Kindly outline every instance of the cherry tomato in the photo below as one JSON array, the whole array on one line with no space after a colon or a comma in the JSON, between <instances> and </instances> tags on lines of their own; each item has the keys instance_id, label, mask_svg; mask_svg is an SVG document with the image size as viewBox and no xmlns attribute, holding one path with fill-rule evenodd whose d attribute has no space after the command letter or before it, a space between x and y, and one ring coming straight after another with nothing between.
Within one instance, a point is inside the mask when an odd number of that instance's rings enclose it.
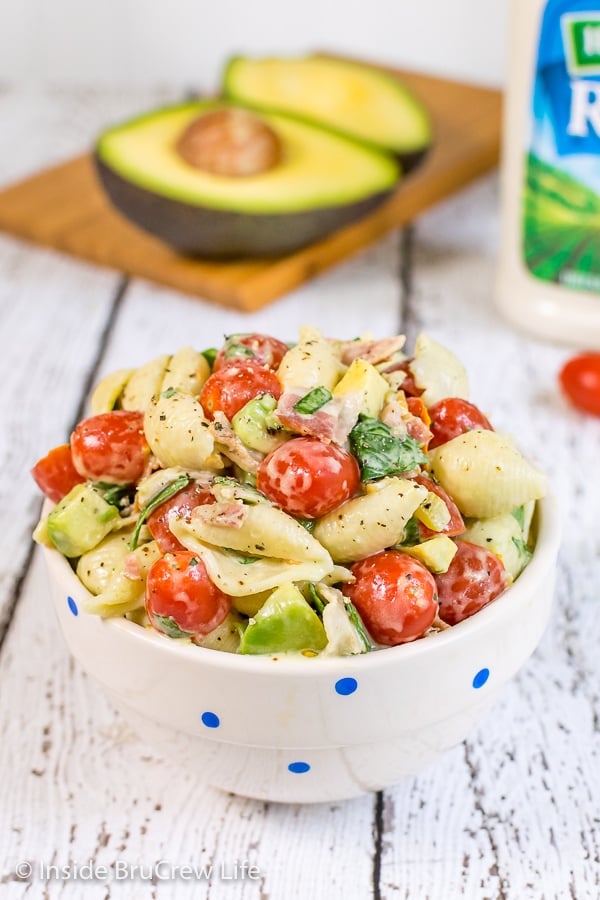
<instances>
[{"instance_id":1,"label":"cherry tomato","mask_svg":"<svg viewBox=\"0 0 600 900\"><path fill-rule=\"evenodd\" d=\"M454 397L442 399L428 408L431 419L430 429L433 435L428 449L432 449L470 430L477 429L494 430L487 418L475 405L466 400Z\"/></svg>"},{"instance_id":2,"label":"cherry tomato","mask_svg":"<svg viewBox=\"0 0 600 900\"><path fill-rule=\"evenodd\" d=\"M189 551L180 551L173 553L168 553L153 564L147 576L146 591L146 609L151 623L156 629L173 637L188 635L195 636L206 635L223 622L231 607L231 598L212 583L201 559Z\"/></svg>"},{"instance_id":3,"label":"cherry tomato","mask_svg":"<svg viewBox=\"0 0 600 900\"><path fill-rule=\"evenodd\" d=\"M436 534L444 534L450 536L455 536L461 534L466 530L462 516L456 504L443 488L436 482L424 475L416 475L413 480L438 496L444 501L450 513L450 520L439 532L435 532L426 527L423 523L419 522L419 532L421 539L433 536Z\"/></svg>"},{"instance_id":4,"label":"cherry tomato","mask_svg":"<svg viewBox=\"0 0 600 900\"><path fill-rule=\"evenodd\" d=\"M343 586L343 592L355 605L367 629L377 643L392 646L411 641L423 636L432 624L438 611L438 606L435 581L431 573L418 561L399 551L390 550L378 553L354 564L351 570L357 581Z\"/></svg>"},{"instance_id":5,"label":"cherry tomato","mask_svg":"<svg viewBox=\"0 0 600 900\"><path fill-rule=\"evenodd\" d=\"M234 359L212 374L205 383L200 394L200 402L208 419L212 419L216 411L222 411L229 420L248 402L260 394L271 393L277 400L282 392L282 387L276 375L270 370L252 359L244 360Z\"/></svg>"},{"instance_id":6,"label":"cherry tomato","mask_svg":"<svg viewBox=\"0 0 600 900\"><path fill-rule=\"evenodd\" d=\"M435 576L440 606L440 618L450 625L454 625L476 613L505 590L507 581L506 571L499 558L484 548L466 541L457 541L457 552L453 559L447 572Z\"/></svg>"},{"instance_id":7,"label":"cherry tomato","mask_svg":"<svg viewBox=\"0 0 600 900\"><path fill-rule=\"evenodd\" d=\"M86 480L74 468L70 445L66 444L54 448L44 457L37 462L31 471L32 476L40 489L53 502L58 502L77 484L81 483Z\"/></svg>"},{"instance_id":8,"label":"cherry tomato","mask_svg":"<svg viewBox=\"0 0 600 900\"><path fill-rule=\"evenodd\" d=\"M170 530L168 522L169 515L174 509L179 517L187 517L195 507L211 503L216 500L209 490L196 483L188 485L153 511L147 520L147 525L154 539L163 553L172 552L185 549L175 536Z\"/></svg>"},{"instance_id":9,"label":"cherry tomato","mask_svg":"<svg viewBox=\"0 0 600 900\"><path fill-rule=\"evenodd\" d=\"M257 486L269 499L291 515L308 518L317 518L326 514L354 495L360 485L360 472L355 457L335 444L327 444L314 437L300 437L286 441L264 459L258 473Z\"/></svg>"},{"instance_id":10,"label":"cherry tomato","mask_svg":"<svg viewBox=\"0 0 600 900\"><path fill-rule=\"evenodd\" d=\"M120 484L135 483L143 474L150 452L143 430L144 416L143 412L118 410L97 415L86 419L79 423L71 435L71 447L74 466L81 475L91 480Z\"/></svg>"},{"instance_id":11,"label":"cherry tomato","mask_svg":"<svg viewBox=\"0 0 600 900\"><path fill-rule=\"evenodd\" d=\"M246 359L251 358L270 369L277 369L284 355L288 352L289 348L285 343L273 337L258 333L235 335L230 335L216 357L213 367L213 373L237 358Z\"/></svg>"},{"instance_id":12,"label":"cherry tomato","mask_svg":"<svg viewBox=\"0 0 600 900\"><path fill-rule=\"evenodd\" d=\"M562 389L572 404L579 409L600 417L600 352L585 352L571 359L564 365L559 375L559 379Z\"/></svg>"}]
</instances>

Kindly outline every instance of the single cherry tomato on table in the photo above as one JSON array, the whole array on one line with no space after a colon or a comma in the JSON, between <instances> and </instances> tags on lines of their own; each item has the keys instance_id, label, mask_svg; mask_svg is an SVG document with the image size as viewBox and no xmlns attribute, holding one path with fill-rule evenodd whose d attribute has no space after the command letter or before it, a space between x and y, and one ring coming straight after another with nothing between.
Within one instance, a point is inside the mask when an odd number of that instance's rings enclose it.
<instances>
[{"instance_id":1,"label":"single cherry tomato on table","mask_svg":"<svg viewBox=\"0 0 600 900\"><path fill-rule=\"evenodd\" d=\"M392 646L414 640L423 636L433 623L438 610L436 583L431 573L420 563L408 555L397 551L391 550L378 553L354 564L351 570L356 579L354 583L344 585L342 590L355 606L374 640L381 644Z\"/></svg>"},{"instance_id":2,"label":"single cherry tomato on table","mask_svg":"<svg viewBox=\"0 0 600 900\"><path fill-rule=\"evenodd\" d=\"M251 359L232 359L209 377L203 386L199 399L207 418L212 419L217 411L222 411L229 420L247 403L258 395L269 393L278 399L282 392L282 386L276 375L269 369Z\"/></svg>"},{"instance_id":3,"label":"single cherry tomato on table","mask_svg":"<svg viewBox=\"0 0 600 900\"><path fill-rule=\"evenodd\" d=\"M147 576L146 589L146 610L151 623L157 630L174 637L206 635L223 622L231 607L231 598L212 583L201 559L190 551L180 551L173 553L168 553L153 564Z\"/></svg>"},{"instance_id":4,"label":"single cherry tomato on table","mask_svg":"<svg viewBox=\"0 0 600 900\"><path fill-rule=\"evenodd\" d=\"M503 592L507 585L506 571L500 559L484 548L466 541L457 541L457 551L446 573L435 576L440 606L440 618L449 625L454 625L476 613Z\"/></svg>"},{"instance_id":5,"label":"single cherry tomato on table","mask_svg":"<svg viewBox=\"0 0 600 900\"><path fill-rule=\"evenodd\" d=\"M560 385L563 391L572 404L580 410L600 417L600 352L587 352L578 355L568 361L561 370L559 376Z\"/></svg>"},{"instance_id":6,"label":"single cherry tomato on table","mask_svg":"<svg viewBox=\"0 0 600 900\"><path fill-rule=\"evenodd\" d=\"M187 517L196 506L212 503L216 500L211 492L206 488L196 483L188 485L155 509L148 518L146 523L154 539L163 553L172 552L185 549L176 537L170 530L168 521L170 513L175 511L178 517Z\"/></svg>"},{"instance_id":7,"label":"single cherry tomato on table","mask_svg":"<svg viewBox=\"0 0 600 900\"><path fill-rule=\"evenodd\" d=\"M77 484L81 483L86 480L74 467L70 444L65 444L54 448L44 457L38 461L32 469L31 474L39 488L52 501L57 503Z\"/></svg>"},{"instance_id":8,"label":"single cherry tomato on table","mask_svg":"<svg viewBox=\"0 0 600 900\"><path fill-rule=\"evenodd\" d=\"M276 449L263 460L258 473L257 486L269 499L291 515L307 518L317 518L326 514L354 495L360 485L360 472L355 457L337 445L324 442L314 437L299 437L287 441Z\"/></svg>"},{"instance_id":9,"label":"single cherry tomato on table","mask_svg":"<svg viewBox=\"0 0 600 900\"><path fill-rule=\"evenodd\" d=\"M213 373L237 358L246 359L251 359L270 369L277 369L284 355L288 352L289 348L285 343L271 336L258 333L242 334L229 336L217 355L213 367Z\"/></svg>"},{"instance_id":10,"label":"single cherry tomato on table","mask_svg":"<svg viewBox=\"0 0 600 900\"><path fill-rule=\"evenodd\" d=\"M436 482L424 475L417 475L412 479L442 499L448 509L450 514L450 518L448 522L440 531L436 532L430 529L421 522L418 523L419 527L419 535L422 540L437 534L444 534L448 536L455 536L461 534L466 530L462 516L456 504L447 492Z\"/></svg>"},{"instance_id":11,"label":"single cherry tomato on table","mask_svg":"<svg viewBox=\"0 0 600 900\"><path fill-rule=\"evenodd\" d=\"M431 406L429 410L431 421L430 427L433 437L429 445L430 450L468 431L476 429L494 430L488 419L475 405L464 399L455 397L449 397L441 400Z\"/></svg>"}]
</instances>

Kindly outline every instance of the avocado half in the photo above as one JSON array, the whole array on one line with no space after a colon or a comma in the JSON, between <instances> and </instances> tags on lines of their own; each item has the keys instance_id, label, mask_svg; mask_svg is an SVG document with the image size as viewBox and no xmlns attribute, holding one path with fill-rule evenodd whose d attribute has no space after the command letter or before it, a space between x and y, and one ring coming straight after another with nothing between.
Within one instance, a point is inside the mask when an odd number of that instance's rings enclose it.
<instances>
[{"instance_id":1,"label":"avocado half","mask_svg":"<svg viewBox=\"0 0 600 900\"><path fill-rule=\"evenodd\" d=\"M94 157L100 180L115 207L138 226L163 240L185 255L215 258L275 256L295 251L366 215L385 200L399 182L400 170L395 159L326 129L279 114L261 113L260 117L280 138L281 160L270 170L241 178L203 171L185 161L177 149L178 140L192 122L208 112L231 108L228 104L210 100L163 108L105 131L97 142Z\"/></svg>"},{"instance_id":2,"label":"avocado half","mask_svg":"<svg viewBox=\"0 0 600 900\"><path fill-rule=\"evenodd\" d=\"M424 157L432 142L432 127L427 109L401 81L381 70L366 64L316 55L297 58L249 58L238 56L230 60L223 74L222 93L232 101L260 110L281 112L331 129L340 134L397 157L405 173L415 167Z\"/></svg>"}]
</instances>

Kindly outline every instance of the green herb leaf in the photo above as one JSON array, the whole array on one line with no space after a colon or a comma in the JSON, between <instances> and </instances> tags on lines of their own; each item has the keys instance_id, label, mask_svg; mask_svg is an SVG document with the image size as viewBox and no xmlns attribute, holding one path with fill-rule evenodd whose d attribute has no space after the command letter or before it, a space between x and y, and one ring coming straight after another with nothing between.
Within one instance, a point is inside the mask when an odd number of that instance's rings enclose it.
<instances>
[{"instance_id":1,"label":"green herb leaf","mask_svg":"<svg viewBox=\"0 0 600 900\"><path fill-rule=\"evenodd\" d=\"M235 500L239 500L248 505L267 504L270 502L267 497L252 484L243 484L235 478L228 476L215 476L213 480L213 484L217 489L215 492L217 499ZM219 485L230 490L219 492L218 490Z\"/></svg>"},{"instance_id":2,"label":"green herb leaf","mask_svg":"<svg viewBox=\"0 0 600 900\"><path fill-rule=\"evenodd\" d=\"M373 649L373 645L357 610L353 603L348 599L344 597L344 602L348 616L358 635L367 653Z\"/></svg>"},{"instance_id":3,"label":"green herb leaf","mask_svg":"<svg viewBox=\"0 0 600 900\"><path fill-rule=\"evenodd\" d=\"M293 408L302 414L310 415L318 410L332 399L332 395L330 391L324 387L320 386L310 391L294 404Z\"/></svg>"},{"instance_id":4,"label":"green herb leaf","mask_svg":"<svg viewBox=\"0 0 600 900\"><path fill-rule=\"evenodd\" d=\"M161 397L168 399L169 399L174 396L177 392L176 388L175 388L171 386L165 390L161 393Z\"/></svg>"},{"instance_id":5,"label":"green herb leaf","mask_svg":"<svg viewBox=\"0 0 600 900\"><path fill-rule=\"evenodd\" d=\"M215 348L208 348L200 352L207 361L212 370L214 362L219 351Z\"/></svg>"},{"instance_id":6,"label":"green herb leaf","mask_svg":"<svg viewBox=\"0 0 600 900\"><path fill-rule=\"evenodd\" d=\"M251 349L240 343L231 343L227 348L224 355L227 360L235 357L254 357L255 353Z\"/></svg>"},{"instance_id":7,"label":"green herb leaf","mask_svg":"<svg viewBox=\"0 0 600 900\"><path fill-rule=\"evenodd\" d=\"M391 475L405 473L426 462L427 458L417 441L412 437L396 438L389 427L378 419L361 415L358 422L349 435L351 450L357 458L361 469L361 480L365 482Z\"/></svg>"},{"instance_id":8,"label":"green herb leaf","mask_svg":"<svg viewBox=\"0 0 600 900\"><path fill-rule=\"evenodd\" d=\"M413 546L419 543L420 541L419 523L417 517L413 515L408 521L404 529L403 537L400 543L405 546Z\"/></svg>"},{"instance_id":9,"label":"green herb leaf","mask_svg":"<svg viewBox=\"0 0 600 900\"><path fill-rule=\"evenodd\" d=\"M184 473L160 491L141 511L136 522L130 543L130 549L133 550L137 547L140 532L143 525L154 510L164 502L172 497L189 484L192 479L188 474Z\"/></svg>"},{"instance_id":10,"label":"green herb leaf","mask_svg":"<svg viewBox=\"0 0 600 900\"><path fill-rule=\"evenodd\" d=\"M111 505L120 508L130 503L130 494L132 491L132 485L121 485L103 482L96 482L93 486L102 496L105 501Z\"/></svg>"},{"instance_id":11,"label":"green herb leaf","mask_svg":"<svg viewBox=\"0 0 600 900\"><path fill-rule=\"evenodd\" d=\"M310 533L312 533L316 524L316 520L314 519L298 518L297 520L299 524L303 527Z\"/></svg>"},{"instance_id":12,"label":"green herb leaf","mask_svg":"<svg viewBox=\"0 0 600 900\"><path fill-rule=\"evenodd\" d=\"M162 616L153 614L152 618L154 623L158 628L162 632L169 637L177 639L184 638L190 638L192 634L181 629L172 616Z\"/></svg>"},{"instance_id":13,"label":"green herb leaf","mask_svg":"<svg viewBox=\"0 0 600 900\"><path fill-rule=\"evenodd\" d=\"M314 583L310 582L307 585L308 599L312 604L315 608L317 612L321 618L324 610L325 606L322 600L317 591Z\"/></svg>"},{"instance_id":14,"label":"green herb leaf","mask_svg":"<svg viewBox=\"0 0 600 900\"><path fill-rule=\"evenodd\" d=\"M520 557L528 563L532 557L532 553L523 539L513 536L512 541L515 546L516 547Z\"/></svg>"},{"instance_id":15,"label":"green herb leaf","mask_svg":"<svg viewBox=\"0 0 600 900\"><path fill-rule=\"evenodd\" d=\"M245 565L250 565L258 561L262 558L258 556L243 555L238 551L231 548L225 548L221 548L235 558L240 564Z\"/></svg>"},{"instance_id":16,"label":"green herb leaf","mask_svg":"<svg viewBox=\"0 0 600 900\"><path fill-rule=\"evenodd\" d=\"M512 511L512 515L518 523L523 532L525 521L525 509L523 504Z\"/></svg>"}]
</instances>

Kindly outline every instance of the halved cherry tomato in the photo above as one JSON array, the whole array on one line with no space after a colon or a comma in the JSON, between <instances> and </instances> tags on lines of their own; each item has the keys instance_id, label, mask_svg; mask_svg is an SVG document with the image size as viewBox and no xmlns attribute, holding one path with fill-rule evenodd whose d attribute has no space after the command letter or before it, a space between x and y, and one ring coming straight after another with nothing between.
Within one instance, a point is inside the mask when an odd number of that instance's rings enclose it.
<instances>
[{"instance_id":1,"label":"halved cherry tomato","mask_svg":"<svg viewBox=\"0 0 600 900\"><path fill-rule=\"evenodd\" d=\"M118 410L90 417L79 423L71 435L71 447L74 466L81 475L90 480L121 484L135 483L143 475L150 452L143 430L144 416L143 412Z\"/></svg>"},{"instance_id":2,"label":"halved cherry tomato","mask_svg":"<svg viewBox=\"0 0 600 900\"><path fill-rule=\"evenodd\" d=\"M175 553L167 553L153 564L147 576L146 591L146 609L151 623L156 629L173 637L206 635L217 627L226 617L231 607L231 598L212 583L201 559L189 551L179 551Z\"/></svg>"},{"instance_id":3,"label":"halved cherry tomato","mask_svg":"<svg viewBox=\"0 0 600 900\"><path fill-rule=\"evenodd\" d=\"M325 443L314 437L300 437L286 441L264 459L258 473L257 486L269 499L291 515L309 518L317 518L326 514L354 495L360 485L360 472L355 457L337 445Z\"/></svg>"},{"instance_id":4,"label":"halved cherry tomato","mask_svg":"<svg viewBox=\"0 0 600 900\"><path fill-rule=\"evenodd\" d=\"M506 570L499 558L484 548L466 541L457 541L457 551L446 573L435 576L440 606L440 618L449 625L453 625L475 614L504 591L507 585Z\"/></svg>"},{"instance_id":5,"label":"halved cherry tomato","mask_svg":"<svg viewBox=\"0 0 600 900\"><path fill-rule=\"evenodd\" d=\"M269 369L277 369L284 355L288 352L289 348L285 343L273 337L259 333L239 334L229 336L217 355L213 367L213 373L237 358L246 359L253 359Z\"/></svg>"},{"instance_id":6,"label":"halved cherry tomato","mask_svg":"<svg viewBox=\"0 0 600 900\"><path fill-rule=\"evenodd\" d=\"M247 360L233 359L209 377L202 388L199 399L207 418L213 419L215 412L222 411L229 420L248 402L260 394L271 393L277 400L282 392L282 385L275 374L258 362L251 359Z\"/></svg>"},{"instance_id":7,"label":"halved cherry tomato","mask_svg":"<svg viewBox=\"0 0 600 900\"><path fill-rule=\"evenodd\" d=\"M567 362L560 371L559 379L562 389L572 404L579 409L600 417L600 352L587 352L578 355Z\"/></svg>"},{"instance_id":8,"label":"halved cherry tomato","mask_svg":"<svg viewBox=\"0 0 600 900\"><path fill-rule=\"evenodd\" d=\"M440 533L450 536L455 536L461 534L466 530L462 516L458 508L453 500L441 486L436 482L424 475L417 475L412 479L442 499L446 505L450 513L450 520L440 532L435 532L426 527L422 522L418 522L419 528L419 535L422 540Z\"/></svg>"},{"instance_id":9,"label":"halved cherry tomato","mask_svg":"<svg viewBox=\"0 0 600 900\"><path fill-rule=\"evenodd\" d=\"M432 449L470 430L477 429L494 430L486 416L473 404L461 398L452 397L442 399L428 408L431 419L430 429L433 435L428 449Z\"/></svg>"},{"instance_id":10,"label":"halved cherry tomato","mask_svg":"<svg viewBox=\"0 0 600 900\"><path fill-rule=\"evenodd\" d=\"M40 489L53 502L58 502L77 484L84 482L85 480L74 467L70 445L66 444L54 448L44 457L38 461L32 469L31 474Z\"/></svg>"},{"instance_id":11,"label":"halved cherry tomato","mask_svg":"<svg viewBox=\"0 0 600 900\"><path fill-rule=\"evenodd\" d=\"M377 643L392 646L411 641L423 636L432 624L438 611L436 585L432 574L418 561L399 551L390 550L381 552L356 563L350 568L356 582L343 585L343 592L356 607L367 629Z\"/></svg>"},{"instance_id":12,"label":"halved cherry tomato","mask_svg":"<svg viewBox=\"0 0 600 900\"><path fill-rule=\"evenodd\" d=\"M175 511L178 517L187 517L196 506L212 503L216 500L211 492L206 488L196 483L188 485L176 494L156 508L147 519L147 525L154 539L163 553L172 552L185 549L170 530L168 522L170 512Z\"/></svg>"}]
</instances>

